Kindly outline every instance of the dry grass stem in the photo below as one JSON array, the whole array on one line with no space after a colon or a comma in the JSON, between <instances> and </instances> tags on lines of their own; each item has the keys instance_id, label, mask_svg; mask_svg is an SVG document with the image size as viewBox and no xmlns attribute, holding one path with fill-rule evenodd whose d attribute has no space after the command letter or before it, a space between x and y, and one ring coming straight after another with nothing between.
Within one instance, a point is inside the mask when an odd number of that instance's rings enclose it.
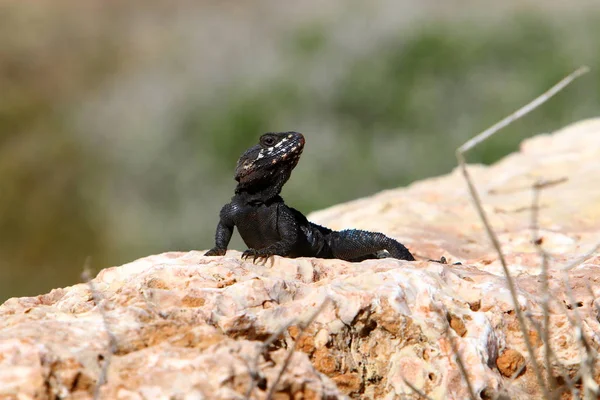
<instances>
[{"instance_id":1,"label":"dry grass stem","mask_svg":"<svg viewBox=\"0 0 600 400\"><path fill-rule=\"evenodd\" d=\"M561 268L565 272L567 272L583 263L584 262L600 250L600 242L598 242L592 249L585 253L580 257L572 262Z\"/></svg>"},{"instance_id":2,"label":"dry grass stem","mask_svg":"<svg viewBox=\"0 0 600 400\"><path fill-rule=\"evenodd\" d=\"M411 383L406 379L403 376L402 379L404 382L412 391L423 399L428 400L432 400L431 398L424 393L418 389Z\"/></svg>"},{"instance_id":3,"label":"dry grass stem","mask_svg":"<svg viewBox=\"0 0 600 400\"><path fill-rule=\"evenodd\" d=\"M545 364L549 374L552 373L552 366L555 365L559 369L559 373L564 382L567 386L574 399L578 398L578 391L575 386L575 382L570 378L564 365L560 361L558 357L552 348L549 346L546 348L549 352L549 359L550 364ZM542 326L530 316L529 321L534 328L539 338L543 338ZM526 365L522 365L520 369L511 376L511 381L515 379ZM552 375L552 379L556 385L553 389L559 389L556 381L556 377ZM560 393L551 392L555 399L560 398ZM572 327L575 327L575 322L569 318L569 322ZM567 310L566 306L562 303L560 303L565 311ZM550 363L554 362L554 364Z\"/></svg>"},{"instance_id":4,"label":"dry grass stem","mask_svg":"<svg viewBox=\"0 0 600 400\"><path fill-rule=\"evenodd\" d=\"M595 373L595 366L597 359L597 352L591 347L589 342L585 335L583 328L583 320L578 310L579 305L572 291L569 276L570 271L580 265L596 253L600 247L600 242L590 250L567 265L561 268L562 278L569 304L565 304L555 299L556 303L560 305L568 319L570 324L575 331L576 338L580 345L581 357L581 361L579 375L582 381L584 399L597 399L600 395L600 387L594 379ZM588 281L586 287L592 298L596 298ZM592 304L598 311L600 308L596 305Z\"/></svg>"},{"instance_id":5,"label":"dry grass stem","mask_svg":"<svg viewBox=\"0 0 600 400\"><path fill-rule=\"evenodd\" d=\"M306 330L312 323L316 318L324 309L328 304L331 298L326 297L319 307L310 315L306 321L300 321L300 330L292 346L289 350L283 365L276 379L271 386L271 387L267 396L267 400L271 400L273 396L275 390L292 357L298 342Z\"/></svg>"},{"instance_id":6,"label":"dry grass stem","mask_svg":"<svg viewBox=\"0 0 600 400\"><path fill-rule=\"evenodd\" d=\"M245 399L249 400L252 393L257 384L260 379L258 368L259 363L261 355L263 355L270 345L272 345L283 333L286 330L291 326L296 323L297 319L293 318L285 324L284 324L276 331L266 340L262 344L259 351L256 354L252 362L249 366L249 372L252 379L247 391L245 395Z\"/></svg>"},{"instance_id":7,"label":"dry grass stem","mask_svg":"<svg viewBox=\"0 0 600 400\"><path fill-rule=\"evenodd\" d=\"M112 357L117 352L117 340L110 328L104 309L103 299L101 293L97 290L93 281L88 259L85 264L84 269L81 276L83 281L87 283L91 293L92 299L97 307L102 319L104 327L108 337L108 351L104 357L99 377L94 391L93 398L95 400L100 399L100 391L102 386L107 382L108 370L109 369Z\"/></svg>"},{"instance_id":8,"label":"dry grass stem","mask_svg":"<svg viewBox=\"0 0 600 400\"><path fill-rule=\"evenodd\" d=\"M550 346L550 332L551 328L550 324L549 307L550 295L548 269L548 264L549 256L542 246L542 242L539 233L539 203L540 193L542 189L558 183L559 181L549 182L551 181L537 181L533 187L533 193L531 217L532 241L541 259L542 264L541 275L542 310L543 318L541 332L538 332L544 345L544 363L546 367L546 380L548 384L551 395L557 386L551 367L551 356L552 350Z\"/></svg>"},{"instance_id":9,"label":"dry grass stem","mask_svg":"<svg viewBox=\"0 0 600 400\"><path fill-rule=\"evenodd\" d=\"M448 340L451 346L453 352L455 356L456 361L462 376L467 385L469 396L471 400L476 400L480 398L475 395L474 389L470 379L467 372L466 368L459 351L452 337L450 331L452 329L448 323L445 332Z\"/></svg>"},{"instance_id":10,"label":"dry grass stem","mask_svg":"<svg viewBox=\"0 0 600 400\"><path fill-rule=\"evenodd\" d=\"M308 327L324 309L332 299L326 297L318 308L309 315L308 318L294 318L284 324L267 339L261 345L261 349L257 353L252 362L252 365L248 365L251 378L251 383L245 395L245 399L249 400L252 393L260 378L258 370L260 358L267 350L290 326L298 324L300 326L300 330L291 348L289 349L281 369L276 379L272 384L266 398L268 400L273 398L274 391L290 362L296 347L297 343Z\"/></svg>"},{"instance_id":11,"label":"dry grass stem","mask_svg":"<svg viewBox=\"0 0 600 400\"><path fill-rule=\"evenodd\" d=\"M599 386L594 380L594 369L596 358L595 352L589 344L584 332L584 324L578 309L578 303L572 292L568 275L568 270L562 270L563 280L573 316L574 319L575 333L577 340L580 344L581 358L580 367L579 371L582 379L583 391L584 399L588 400L597 399L600 393Z\"/></svg>"},{"instance_id":12,"label":"dry grass stem","mask_svg":"<svg viewBox=\"0 0 600 400\"><path fill-rule=\"evenodd\" d=\"M516 287L509 270L498 239L490 224L482 205L480 197L468 172L464 153L485 140L503 128L532 111L563 89L575 79L589 71L589 68L584 66L578 69L563 79L547 91L529 103L468 141L461 146L456 150L456 156L461 170L466 182L478 214L492 243L497 253L503 269L514 306L516 315L527 349L533 370L539 385L545 398L550 400L550 395L541 372L540 367L536 359L534 350L529 337L527 327L517 296Z\"/></svg>"},{"instance_id":13,"label":"dry grass stem","mask_svg":"<svg viewBox=\"0 0 600 400\"><path fill-rule=\"evenodd\" d=\"M520 108L516 111L463 144L457 151L461 153L464 153L487 139L500 130L534 110L566 87L573 81L589 71L589 67L583 66L564 78L548 90L526 105Z\"/></svg>"},{"instance_id":14,"label":"dry grass stem","mask_svg":"<svg viewBox=\"0 0 600 400\"><path fill-rule=\"evenodd\" d=\"M541 189L563 182L565 178L549 181L540 181L533 185L532 218L532 240L542 259L542 290L543 328L536 327L545 347L545 364L548 369L547 374L551 392L556 388L556 383L550 367L551 357L562 367L550 346L549 302L552 300L548 284L548 264L549 254L542 248L539 233L538 219L539 213L539 199ZM582 363L580 369L583 380L589 383L584 385L584 392L585 398L596 398L598 391L598 386L593 379L596 357L583 333L583 321L577 309L577 303L572 293L568 276L568 271L580 264L594 254L599 246L595 246L592 250L562 269L565 288L569 298L569 305L575 317L569 317L569 308L560 303L571 325L575 331L582 350ZM566 374L562 373L564 381L568 385L572 395L578 398L578 392L573 383ZM593 292L588 282L588 290L594 299Z\"/></svg>"}]
</instances>

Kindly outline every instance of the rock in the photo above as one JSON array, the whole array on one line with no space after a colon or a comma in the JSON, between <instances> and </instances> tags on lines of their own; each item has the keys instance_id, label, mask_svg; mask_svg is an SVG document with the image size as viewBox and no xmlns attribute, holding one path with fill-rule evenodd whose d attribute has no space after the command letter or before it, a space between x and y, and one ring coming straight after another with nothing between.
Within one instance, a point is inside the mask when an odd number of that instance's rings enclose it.
<instances>
[{"instance_id":1,"label":"rock","mask_svg":"<svg viewBox=\"0 0 600 400\"><path fill-rule=\"evenodd\" d=\"M496 364L500 373L506 377L511 377L516 373L521 371L525 364L525 358L522 354L517 351L511 349L507 349L500 355L496 361Z\"/></svg>"},{"instance_id":2,"label":"rock","mask_svg":"<svg viewBox=\"0 0 600 400\"><path fill-rule=\"evenodd\" d=\"M404 242L421 261L410 262L388 259L351 263L335 260L273 258L261 265L241 260L239 251L229 251L224 257L204 257L202 251L164 253L101 271L94 280L34 297L10 299L0 307L0 398L39 399L62 398L91 399L103 374L107 379L98 392L103 399L243 399L251 388L251 398L266 399L271 389L275 398L312 399L371 398L377 399L416 398L407 382L434 399L465 399L469 394L452 349L455 344L475 393L482 398L542 398L523 339L530 338L539 364L558 376L563 370L573 379L579 372L582 355L571 320L578 316L592 349L598 349L600 289L600 254L591 255L568 272L568 286L560 269L591 249L600 236L600 120L588 120L550 135L541 135L524 142L520 151L491 166L469 166L516 283L520 307L528 320L542 325L544 303L549 306L549 341L556 357L548 366L544 361L543 336L530 321L523 335L500 263L475 213L459 172L416 183L405 189L392 190L313 214L311 220L336 228L353 227L382 231ZM532 186L539 178L559 182L541 191L539 221L542 249L551 254L549 266L550 301L541 290L541 259L530 232ZM443 256L462 266L425 261ZM508 379L527 359L527 369L513 380ZM279 383L273 386L285 364Z\"/></svg>"},{"instance_id":3,"label":"rock","mask_svg":"<svg viewBox=\"0 0 600 400\"><path fill-rule=\"evenodd\" d=\"M461 318L451 313L448 317L449 326L460 336L464 336L467 332L465 325Z\"/></svg>"}]
</instances>

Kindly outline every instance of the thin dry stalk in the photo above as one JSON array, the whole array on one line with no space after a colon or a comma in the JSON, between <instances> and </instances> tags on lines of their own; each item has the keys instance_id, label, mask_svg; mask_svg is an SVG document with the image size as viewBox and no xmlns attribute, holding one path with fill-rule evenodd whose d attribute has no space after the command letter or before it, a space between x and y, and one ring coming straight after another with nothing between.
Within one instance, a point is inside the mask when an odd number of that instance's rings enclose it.
<instances>
[{"instance_id":1,"label":"thin dry stalk","mask_svg":"<svg viewBox=\"0 0 600 400\"><path fill-rule=\"evenodd\" d=\"M108 351L104 357L103 363L96 387L94 391L93 398L95 400L100 399L100 391L102 386L107 382L108 370L109 369L112 357L117 352L117 340L110 328L106 314L104 310L104 306L102 303L102 295L96 288L94 283L92 280L92 275L89 266L89 260L87 260L85 264L84 269L81 276L83 281L88 284L94 302L101 316L106 333L108 337Z\"/></svg>"},{"instance_id":2,"label":"thin dry stalk","mask_svg":"<svg viewBox=\"0 0 600 400\"><path fill-rule=\"evenodd\" d=\"M276 379L273 383L265 399L270 400L276 387L288 366L298 341L308 327L324 309L331 300L329 297L326 297L319 307L303 322L301 321L305 318L294 318L284 324L268 338L262 344L260 349L257 353L253 360L252 365L249 366L250 375L252 379L249 387L245 395L245 399L249 400L252 393L260 377L258 373L260 358L277 339L292 325L299 324L301 328L296 339L287 354L282 367Z\"/></svg>"},{"instance_id":3,"label":"thin dry stalk","mask_svg":"<svg viewBox=\"0 0 600 400\"><path fill-rule=\"evenodd\" d=\"M577 309L578 305L570 289L570 285L568 276L568 272L582 263L595 253L595 249L599 246L595 246L593 249L561 269L563 276L563 283L566 287L569 304L566 304L558 298L554 297L550 299L562 310L568 321L570 326L576 331L576 335L581 345L581 338L586 339L579 332L583 333L583 325L575 318L579 315ZM568 378L568 374L563 370L562 375L566 383L569 388L574 399L579 399L580 395L579 390L575 387L575 383L581 378L583 381L583 376L587 367L585 367L576 374L573 379ZM594 353L586 353L586 358L589 354L593 354L593 359L581 360L586 363L586 365L590 366L591 376L594 375L593 369L597 355ZM586 286L594 299L594 294L588 282ZM580 348L588 348L589 344L586 340ZM596 306L596 309L600 311L600 307ZM572 314L569 310L575 310ZM562 369L562 364L558 364ZM595 381L592 386L596 386ZM575 315L574 318L571 314Z\"/></svg>"},{"instance_id":4,"label":"thin dry stalk","mask_svg":"<svg viewBox=\"0 0 600 400\"><path fill-rule=\"evenodd\" d=\"M520 329L523 335L524 339L534 372L539 385L546 399L550 398L548 390L535 357L535 353L529 337L526 324L520 306L517 295L515 284L510 273L497 236L494 232L483 208L480 197L470 176L466 166L465 153L497 132L530 112L545 102L568 85L575 79L589 71L589 67L581 67L563 79L547 91L529 103L468 141L456 150L456 156L463 175L467 183L468 189L473 200L479 216L492 243L498 254L507 282L515 310Z\"/></svg>"},{"instance_id":5,"label":"thin dry stalk","mask_svg":"<svg viewBox=\"0 0 600 400\"><path fill-rule=\"evenodd\" d=\"M329 302L331 298L326 297L319 307L312 313L306 321L300 324L300 330L292 346L289 350L281 369L276 379L271 386L267 396L267 400L271 400L276 388L280 381L283 374L289 365L297 344L307 328L308 328L320 313L322 312Z\"/></svg>"},{"instance_id":6,"label":"thin dry stalk","mask_svg":"<svg viewBox=\"0 0 600 400\"><path fill-rule=\"evenodd\" d=\"M559 374L569 389L573 399L578 399L578 391L575 386L575 384L569 376L564 365L560 361L558 357L552 348L548 345L550 360L555 363L555 364L559 370ZM543 337L541 325L530 316L529 321L534 328L539 338ZM525 364L523 364L520 369L511 376L510 379L512 381L518 377L521 371L525 368ZM575 326L574 321L570 320L571 326ZM552 379L556 382L556 378L552 375ZM566 310L566 307L561 303L564 309ZM555 397L560 396L558 392ZM549 364L547 364L547 368L549 368ZM552 373L552 369L548 372Z\"/></svg>"},{"instance_id":7,"label":"thin dry stalk","mask_svg":"<svg viewBox=\"0 0 600 400\"><path fill-rule=\"evenodd\" d=\"M537 108L566 87L573 81L589 71L589 67L583 66L564 78L544 93L526 105L522 107L510 115L463 144L458 150L460 153L464 153L481 143L500 130Z\"/></svg>"},{"instance_id":8,"label":"thin dry stalk","mask_svg":"<svg viewBox=\"0 0 600 400\"><path fill-rule=\"evenodd\" d=\"M252 379L245 395L245 400L249 400L252 393L258 382L260 378L258 371L258 366L260 358L275 341L282 335L284 331L297 322L296 317L284 324L276 331L266 340L262 344L259 351L256 354L253 360L252 365L249 366L249 372Z\"/></svg>"},{"instance_id":9,"label":"thin dry stalk","mask_svg":"<svg viewBox=\"0 0 600 400\"><path fill-rule=\"evenodd\" d=\"M402 376L402 378L405 384L416 394L422 398L426 400L432 400L431 398L421 391L415 387L415 386Z\"/></svg>"},{"instance_id":10,"label":"thin dry stalk","mask_svg":"<svg viewBox=\"0 0 600 400\"><path fill-rule=\"evenodd\" d=\"M469 394L471 400L476 400L479 398L475 394L472 384L469 377L464 363L457 347L450 335L449 331L447 331L447 337L449 341L456 359L460 371L462 376L466 383L468 388ZM449 325L447 329L450 329Z\"/></svg>"},{"instance_id":11,"label":"thin dry stalk","mask_svg":"<svg viewBox=\"0 0 600 400\"><path fill-rule=\"evenodd\" d=\"M444 333L452 348L452 352L455 356L461 374L467 385L469 396L471 400L477 400L479 396L476 396L470 379L467 373L466 368L459 351L452 337L451 333L453 330L449 323L447 318L442 318L443 322L444 320L445 329ZM446 315L445 311L439 306L438 311L439 315Z\"/></svg>"},{"instance_id":12,"label":"thin dry stalk","mask_svg":"<svg viewBox=\"0 0 600 400\"><path fill-rule=\"evenodd\" d=\"M570 303L570 307L573 312L573 319L568 315L568 311L565 312L572 326L574 327L577 339L580 344L582 355L580 369L580 373L583 385L584 399L597 399L600 393L600 386L594 381L595 367L597 356L589 344L583 330L583 321L577 308L577 302L571 289L568 273L573 269L581 264L596 253L600 248L600 242L589 251L580 257L565 266L561 268L563 282L565 286L565 290ZM592 294L593 298L593 292L588 283L588 289Z\"/></svg>"},{"instance_id":13,"label":"thin dry stalk","mask_svg":"<svg viewBox=\"0 0 600 400\"><path fill-rule=\"evenodd\" d=\"M578 305L572 292L568 276L569 271L582 263L595 253L598 248L598 244L594 248L561 269L563 276L563 281L569 302L568 306L555 297L549 297L548 302L553 301L562 309L569 322L570 326L574 329L582 352L582 358L580 370L575 377L575 379L571 379L553 351L550 349L550 354L561 370L561 375L571 394L574 399L580 398L579 390L575 386L575 382L580 378L584 384L584 395L586 399L596 398L598 393L598 384L593 380L595 363L597 356L589 344L583 332L583 321L577 309ZM542 330L533 320L531 322L541 338L542 336ZM594 295L591 286L587 283L587 288L593 299ZM538 188L543 188L548 186L547 182L538 185ZM532 227L537 228L536 222ZM596 304L596 309L600 311L600 309ZM572 309L572 313L568 312Z\"/></svg>"},{"instance_id":14,"label":"thin dry stalk","mask_svg":"<svg viewBox=\"0 0 600 400\"><path fill-rule=\"evenodd\" d=\"M597 318L598 320L600 317L600 304L594 300L596 297L592 288L589 281L586 281L586 288L590 296L593 300L592 301L591 306L595 309ZM600 342L600 333L596 333L595 337L596 339L596 343Z\"/></svg>"},{"instance_id":15,"label":"thin dry stalk","mask_svg":"<svg viewBox=\"0 0 600 400\"><path fill-rule=\"evenodd\" d=\"M511 380L509 381L514 381L523 371L525 368L525 364L523 363L511 376L509 379Z\"/></svg>"},{"instance_id":16,"label":"thin dry stalk","mask_svg":"<svg viewBox=\"0 0 600 400\"><path fill-rule=\"evenodd\" d=\"M511 376L509 379L509 385L512 385L516 378L522 373L525 368L525 364L522 364ZM496 396L496 400L501 399L507 398L509 399L510 394L507 388L505 387L504 386Z\"/></svg>"},{"instance_id":17,"label":"thin dry stalk","mask_svg":"<svg viewBox=\"0 0 600 400\"><path fill-rule=\"evenodd\" d=\"M539 332L541 338L544 345L544 363L546 367L546 374L550 392L552 395L557 386L556 381L552 372L551 363L551 359L550 332L551 328L550 324L549 307L550 295L548 271L548 262L549 256L542 246L542 240L539 234L539 203L540 193L542 189L549 186L551 182L538 181L533 187L533 193L531 219L532 238L532 242L541 258L542 262L541 279L542 306L543 320L541 332Z\"/></svg>"},{"instance_id":18,"label":"thin dry stalk","mask_svg":"<svg viewBox=\"0 0 600 400\"><path fill-rule=\"evenodd\" d=\"M582 256L563 267L561 268L563 272L567 272L583 263L584 262L600 250L600 242L599 242L590 250L582 255Z\"/></svg>"},{"instance_id":19,"label":"thin dry stalk","mask_svg":"<svg viewBox=\"0 0 600 400\"><path fill-rule=\"evenodd\" d=\"M532 216L532 241L536 248L542 259L542 274L541 272L542 286L543 328L541 328L531 321L542 339L545 347L545 364L547 367L547 378L550 385L551 393L556 387L556 381L553 375L550 367L552 357L559 365L560 363L550 346L549 302L551 301L550 293L548 283L548 264L549 254L542 248L538 222L539 212L539 199L542 189L555 185L564 181L563 179L548 181L538 181L533 187ZM571 307L576 315L575 319L569 317L567 308L565 311L571 325L576 331L577 336L586 354L582 360L582 376L593 376L593 371L595 358L589 359L589 345L583 334L583 330L581 325L582 321L576 308L576 304L571 292L567 275L564 281L570 296ZM592 251L579 258L573 263L562 270L567 271L578 265L594 253L597 248L596 246ZM566 373L561 373L573 396L579 396L573 383ZM594 381L593 386L597 392L598 388ZM588 290L593 293L588 283Z\"/></svg>"},{"instance_id":20,"label":"thin dry stalk","mask_svg":"<svg viewBox=\"0 0 600 400\"><path fill-rule=\"evenodd\" d=\"M576 337L580 345L581 354L580 371L583 387L584 399L589 400L597 399L600 392L598 384L594 380L594 369L596 358L595 352L589 344L584 332L583 325L583 321L579 312L577 302L571 289L568 274L568 270L563 270L563 281L565 285L565 290L569 299L575 322L575 329Z\"/></svg>"}]
</instances>

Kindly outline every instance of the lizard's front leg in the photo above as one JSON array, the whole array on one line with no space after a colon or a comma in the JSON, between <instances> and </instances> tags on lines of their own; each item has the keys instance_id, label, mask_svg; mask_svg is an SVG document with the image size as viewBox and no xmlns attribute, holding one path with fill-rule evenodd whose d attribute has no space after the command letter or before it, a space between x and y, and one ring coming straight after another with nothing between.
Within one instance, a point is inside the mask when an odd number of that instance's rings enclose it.
<instances>
[{"instance_id":1,"label":"lizard's front leg","mask_svg":"<svg viewBox=\"0 0 600 400\"><path fill-rule=\"evenodd\" d=\"M225 254L233 233L234 223L233 224L232 214L233 210L230 204L226 204L222 209L220 213L220 220L217 226L215 237L215 247L206 252L204 256L221 256Z\"/></svg>"},{"instance_id":2,"label":"lizard's front leg","mask_svg":"<svg viewBox=\"0 0 600 400\"><path fill-rule=\"evenodd\" d=\"M281 240L274 243L266 247L260 249L256 249L250 248L244 251L241 257L244 259L252 258L254 263L257 259L260 260L265 261L272 256L277 255L285 257L290 255L293 251L297 235L290 233Z\"/></svg>"}]
</instances>

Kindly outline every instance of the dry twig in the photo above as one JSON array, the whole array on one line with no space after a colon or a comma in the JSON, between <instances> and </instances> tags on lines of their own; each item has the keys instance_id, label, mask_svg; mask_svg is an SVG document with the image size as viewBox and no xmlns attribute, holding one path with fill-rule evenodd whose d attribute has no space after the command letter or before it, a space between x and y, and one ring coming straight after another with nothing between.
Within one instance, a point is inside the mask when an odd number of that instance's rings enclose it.
<instances>
[{"instance_id":1,"label":"dry twig","mask_svg":"<svg viewBox=\"0 0 600 400\"><path fill-rule=\"evenodd\" d=\"M271 386L271 387L267 396L267 400L271 400L277 386L279 382L290 362L298 342L305 331L308 327L316 318L323 310L329 302L329 297L327 297L317 309L310 315L308 319L300 324L300 330L294 341L293 345L289 350L282 367L276 379Z\"/></svg>"},{"instance_id":2,"label":"dry twig","mask_svg":"<svg viewBox=\"0 0 600 400\"><path fill-rule=\"evenodd\" d=\"M565 288L575 320L574 324L576 337L580 344L581 354L581 359L579 371L582 379L584 399L589 400L597 399L600 393L599 387L594 378L594 369L596 358L595 352L591 347L585 335L583 328L583 320L578 310L578 306L570 285L567 268L562 271Z\"/></svg>"},{"instance_id":3,"label":"dry twig","mask_svg":"<svg viewBox=\"0 0 600 400\"><path fill-rule=\"evenodd\" d=\"M473 200L479 216L492 243L498 254L507 282L514 305L517 318L527 349L536 378L546 400L550 398L549 392L541 373L540 367L535 357L535 353L529 337L527 327L520 306L517 295L516 287L509 270L498 239L490 224L482 205L480 197L470 176L466 166L465 153L503 128L532 111L563 89L574 80L589 71L589 67L581 67L563 79L547 91L529 103L468 141L461 146L456 150L456 156L463 175L467 183L468 189Z\"/></svg>"},{"instance_id":4,"label":"dry twig","mask_svg":"<svg viewBox=\"0 0 600 400\"><path fill-rule=\"evenodd\" d=\"M405 384L416 394L422 398L426 400L432 400L431 398L417 388L415 386L402 376L402 378Z\"/></svg>"},{"instance_id":5,"label":"dry twig","mask_svg":"<svg viewBox=\"0 0 600 400\"><path fill-rule=\"evenodd\" d=\"M549 307L550 295L548 271L548 265L549 255L543 248L541 244L542 242L539 232L539 205L540 191L544 188L549 186L551 182L538 181L533 186L533 193L531 219L532 237L532 242L541 258L542 264L541 276L542 286L541 290L542 296L542 304L543 322L541 332L538 332L544 345L544 363L546 367L546 374L549 387L549 392L552 393L556 387L556 381L552 372L551 363L551 354L552 352L550 344L550 324Z\"/></svg>"},{"instance_id":6,"label":"dry twig","mask_svg":"<svg viewBox=\"0 0 600 400\"><path fill-rule=\"evenodd\" d=\"M291 326L296 324L300 325L300 330L291 348L289 349L281 369L276 379L272 384L266 398L267 400L271 400L275 390L290 362L298 342L308 327L324 309L328 305L331 300L329 297L326 297L319 307L309 315L307 319L301 318L295 318L284 324L266 340L261 344L261 350L257 352L252 364L249 368L252 381L245 395L245 399L249 400L252 393L259 379L258 366L260 360L260 356L264 354L271 345Z\"/></svg>"},{"instance_id":7,"label":"dry twig","mask_svg":"<svg viewBox=\"0 0 600 400\"><path fill-rule=\"evenodd\" d=\"M562 267L562 271L564 272L568 272L572 269L578 266L584 262L600 250L600 242L594 246L594 247L577 259L566 265L566 266Z\"/></svg>"},{"instance_id":8,"label":"dry twig","mask_svg":"<svg viewBox=\"0 0 600 400\"><path fill-rule=\"evenodd\" d=\"M458 348L452 338L450 332L451 327L447 323L446 336L451 346L457 362L460 371L462 376L466 383L468 388L469 394L471 400L477 400L479 396L476 396L470 379L467 372L466 368L459 351Z\"/></svg>"},{"instance_id":9,"label":"dry twig","mask_svg":"<svg viewBox=\"0 0 600 400\"><path fill-rule=\"evenodd\" d=\"M558 365L563 367L551 349L549 338L550 334L549 313L548 307L549 303L553 299L550 295L548 284L548 263L549 255L541 246L538 223L540 190L564 181L563 179L552 181L539 181L534 186L534 195L532 203L532 228L533 242L542 258L542 288L543 298L542 302L544 319L543 329L534 324L545 345L545 363L548 369L548 381L552 391L556 386L556 382L550 368L550 357L554 358ZM580 369L580 374L584 383L584 395L588 398L596 398L598 394L598 386L593 379L596 357L583 333L583 322L577 309L577 305L571 290L568 275L568 271L579 265L596 252L600 245L599 243L593 249L561 269L566 292L575 318L570 317L568 309L565 305L557 301L565 313L570 324L575 330L577 338L580 343L582 351L582 359ZM568 386L574 399L580 396L573 382L563 370L561 375ZM593 299L594 295L588 282L587 288Z\"/></svg>"},{"instance_id":10,"label":"dry twig","mask_svg":"<svg viewBox=\"0 0 600 400\"><path fill-rule=\"evenodd\" d=\"M115 336L111 331L102 301L103 299L101 293L97 290L93 281L88 259L85 264L84 269L81 276L83 281L88 284L94 302L102 318L103 324L108 337L108 351L104 357L100 374L94 392L93 399L98 400L100 397L100 393L101 387L107 382L108 369L109 369L112 357L117 352L117 340Z\"/></svg>"}]
</instances>

